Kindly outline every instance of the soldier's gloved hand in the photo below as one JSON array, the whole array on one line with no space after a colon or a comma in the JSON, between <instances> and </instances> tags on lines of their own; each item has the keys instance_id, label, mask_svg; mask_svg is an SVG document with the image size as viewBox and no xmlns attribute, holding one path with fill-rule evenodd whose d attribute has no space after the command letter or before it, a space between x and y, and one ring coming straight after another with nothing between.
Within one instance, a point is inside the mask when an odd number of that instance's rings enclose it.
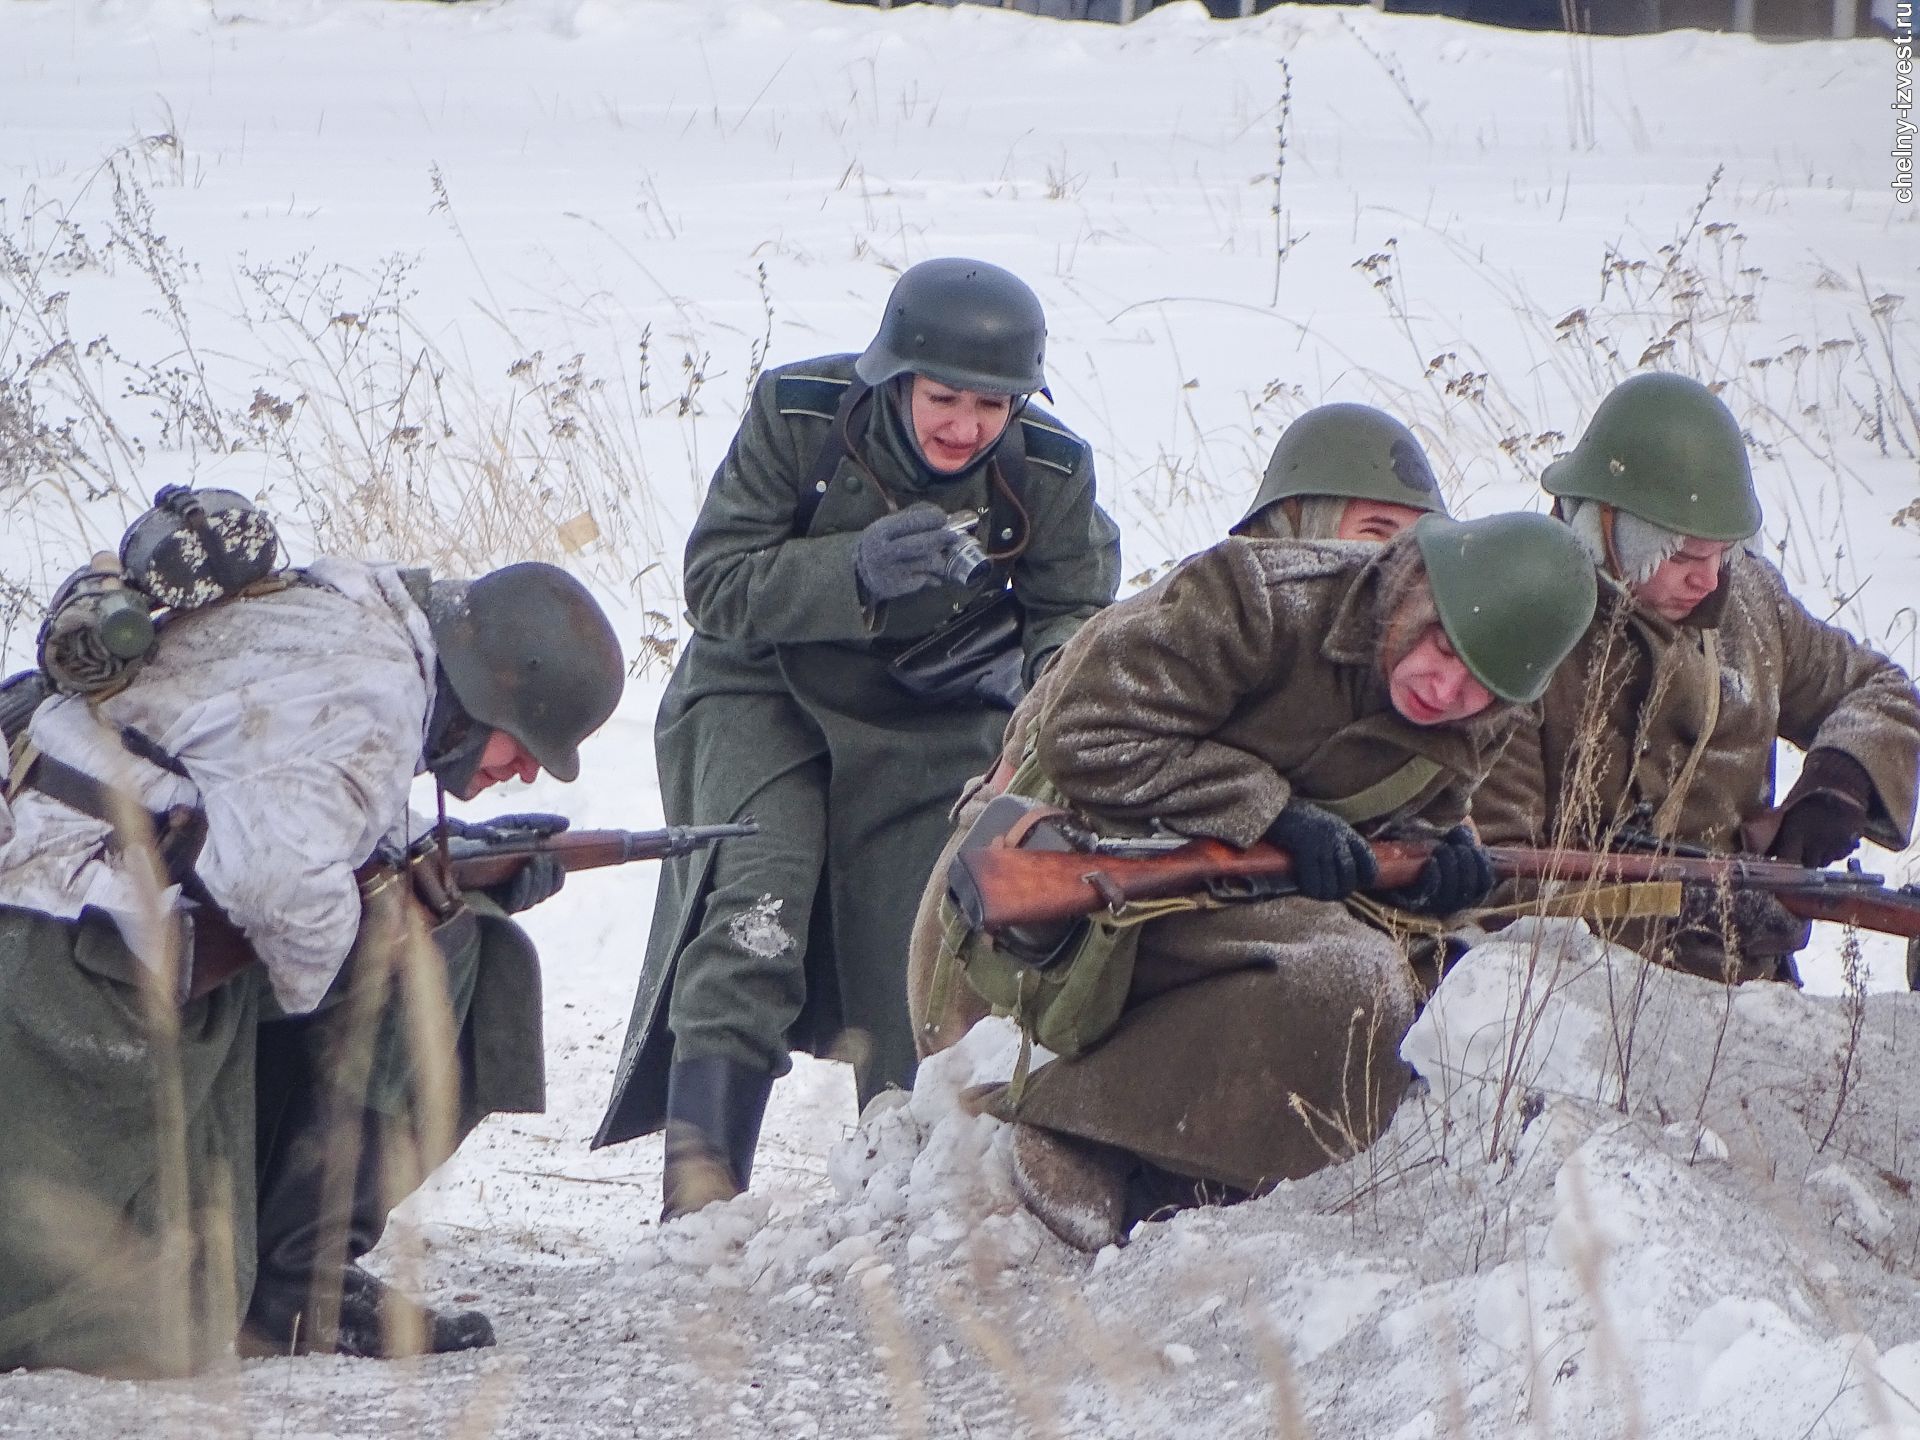
<instances>
[{"instance_id":1,"label":"soldier's gloved hand","mask_svg":"<svg viewBox=\"0 0 1920 1440\"><path fill-rule=\"evenodd\" d=\"M515 812L476 822L463 822L465 837L487 840L548 837L567 831L571 820L563 815L541 812Z\"/></svg>"},{"instance_id":2,"label":"soldier's gloved hand","mask_svg":"<svg viewBox=\"0 0 1920 1440\"><path fill-rule=\"evenodd\" d=\"M555 856L544 854L537 854L528 858L525 864L509 879L486 889L485 893L508 914L517 914L553 896L564 886L567 871Z\"/></svg>"},{"instance_id":3,"label":"soldier's gloved hand","mask_svg":"<svg viewBox=\"0 0 1920 1440\"><path fill-rule=\"evenodd\" d=\"M860 532L854 563L856 579L864 599L873 602L890 601L936 584L944 578L946 556L958 544L957 537L946 528L947 516L935 505L924 502L875 520Z\"/></svg>"},{"instance_id":4,"label":"soldier's gloved hand","mask_svg":"<svg viewBox=\"0 0 1920 1440\"><path fill-rule=\"evenodd\" d=\"M1434 845L1431 856L1412 884L1382 893L1380 898L1397 908L1433 916L1451 915L1480 904L1495 886L1493 862L1469 825L1461 824L1447 831Z\"/></svg>"},{"instance_id":5,"label":"soldier's gloved hand","mask_svg":"<svg viewBox=\"0 0 1920 1440\"><path fill-rule=\"evenodd\" d=\"M564 866L552 855L532 855L512 877L482 891L508 914L517 914L551 897L563 887L567 875ZM527 838L543 838L564 832L571 825L568 817L551 813L527 812L499 816L483 821L466 821L451 817L446 818L449 836L485 842Z\"/></svg>"},{"instance_id":6,"label":"soldier's gloved hand","mask_svg":"<svg viewBox=\"0 0 1920 1440\"><path fill-rule=\"evenodd\" d=\"M1838 861L1856 849L1865 832L1874 787L1864 768L1850 756L1835 749L1819 748L1808 753L1800 776L1782 804L1782 820L1768 854L1787 863L1817 867Z\"/></svg>"},{"instance_id":7,"label":"soldier's gloved hand","mask_svg":"<svg viewBox=\"0 0 1920 1440\"><path fill-rule=\"evenodd\" d=\"M1681 911L1675 923L1674 961L1683 968L1716 979L1728 971L1727 960L1734 961L1728 979L1771 978L1780 972L1783 962L1810 941L1810 922L1788 912L1775 896L1759 890L1724 890L1715 884L1694 882L1683 885Z\"/></svg>"},{"instance_id":8,"label":"soldier's gloved hand","mask_svg":"<svg viewBox=\"0 0 1920 1440\"><path fill-rule=\"evenodd\" d=\"M1266 831L1265 839L1293 857L1293 881L1299 893L1315 900L1337 901L1372 883L1378 871L1370 846L1348 822L1309 802L1297 799L1289 802Z\"/></svg>"}]
</instances>

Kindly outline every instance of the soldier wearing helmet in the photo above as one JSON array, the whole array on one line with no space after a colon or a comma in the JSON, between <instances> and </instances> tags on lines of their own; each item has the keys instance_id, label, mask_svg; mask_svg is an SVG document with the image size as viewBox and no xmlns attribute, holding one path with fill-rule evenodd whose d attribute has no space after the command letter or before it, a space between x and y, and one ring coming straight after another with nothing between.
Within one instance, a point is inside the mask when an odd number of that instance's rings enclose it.
<instances>
[{"instance_id":1,"label":"soldier wearing helmet","mask_svg":"<svg viewBox=\"0 0 1920 1440\"><path fill-rule=\"evenodd\" d=\"M665 1129L664 1219L745 1189L770 1088L796 1048L853 1059L861 1103L889 1084L910 1086L916 1063L902 976L913 903L946 836L946 815L964 781L991 761L1009 710L1052 653L1115 592L1119 568L1117 531L1096 503L1090 448L1030 399L1045 388L1045 321L1037 296L1011 272L974 260L947 258L918 263L899 277L866 351L788 364L763 376L687 543L685 589L693 629L658 712L656 746L667 819L716 823L752 814L760 835L666 867L614 1094L595 1143L606 1145Z\"/></svg>"},{"instance_id":2,"label":"soldier wearing helmet","mask_svg":"<svg viewBox=\"0 0 1920 1440\"><path fill-rule=\"evenodd\" d=\"M1252 538L1370 541L1384 543L1427 513L1449 513L1424 449L1406 425L1374 407L1344 401L1313 408L1292 421L1278 440L1248 511L1230 532Z\"/></svg>"},{"instance_id":3,"label":"soldier wearing helmet","mask_svg":"<svg viewBox=\"0 0 1920 1440\"><path fill-rule=\"evenodd\" d=\"M1477 905L1491 886L1491 865L1465 823L1469 797L1511 731L1591 620L1596 586L1575 539L1546 516L1499 515L1463 523L1432 513L1384 546L1230 539L1190 560L1162 584L1113 606L1081 631L1050 672L1011 791L1072 809L1107 834L1141 834L1157 827L1243 846L1265 837L1293 854L1298 895L1171 914L1110 933L1116 962L1132 966L1116 1022L1075 1057L1052 1060L990 1102L993 1113L1014 1123L1014 1180L1027 1206L1065 1242L1090 1251L1123 1238L1131 1221L1160 1207L1253 1194L1369 1143L1390 1118L1408 1078L1397 1048L1416 1006L1407 960L1393 934L1340 903L1373 885L1372 838L1435 837L1435 857L1411 887L1370 897L1384 906L1440 918Z\"/></svg>"},{"instance_id":4,"label":"soldier wearing helmet","mask_svg":"<svg viewBox=\"0 0 1920 1440\"><path fill-rule=\"evenodd\" d=\"M1908 677L1890 660L1806 612L1773 566L1748 548L1763 521L1743 435L1732 413L1706 386L1678 374L1650 373L1629 378L1603 399L1573 452L1547 466L1541 483L1604 579L1597 620L1475 800L1474 817L1488 843L1605 847L1672 841L1723 852L1758 851L1794 863L1820 866L1847 856L1864 837L1898 850L1910 842L1920 750L1920 702ZM1677 918L1601 922L1609 935L1653 957L1716 979L1795 978L1792 956L1807 940L1807 927L1762 892L1736 891L1729 897L1690 887ZM1784 737L1806 753L1799 778L1774 809L1774 742Z\"/></svg>"},{"instance_id":5,"label":"soldier wearing helmet","mask_svg":"<svg viewBox=\"0 0 1920 1440\"><path fill-rule=\"evenodd\" d=\"M1258 540L1333 540L1383 544L1428 513L1449 513L1424 450L1407 426L1374 407L1344 402L1314 407L1291 422L1277 442L1253 499L1230 533ZM1046 704L1052 681L1043 677L1008 724L995 768L972 784L964 802L956 809L948 840L922 891L909 947L908 994L915 1041L922 1058L953 1044L992 1009L986 999L965 984L940 983L941 955L949 918L945 907L947 867L976 819L1011 780L1024 757L1031 727Z\"/></svg>"},{"instance_id":6,"label":"soldier wearing helmet","mask_svg":"<svg viewBox=\"0 0 1920 1440\"><path fill-rule=\"evenodd\" d=\"M0 806L0 1081L12 1104L0 1171L0 1366L62 1366L118 1375L187 1374L242 1345L266 1354L310 1350L374 1356L492 1344L486 1315L425 1310L356 1264L379 1237L389 1209L489 1111L543 1108L537 958L508 915L558 887L554 869L526 869L494 894L449 895L429 914L377 860L432 829L407 807L415 775L430 770L449 792L468 799L506 778L578 774L578 744L612 713L625 679L622 653L604 614L578 582L550 565L516 565L463 583L335 557L273 573L250 503L219 491L174 495L129 531L125 569L169 607L148 650L107 688L46 698L31 713L29 750ZM196 940L234 931L256 962L201 992ZM220 599L195 592L200 575L214 575Z\"/></svg>"}]
</instances>

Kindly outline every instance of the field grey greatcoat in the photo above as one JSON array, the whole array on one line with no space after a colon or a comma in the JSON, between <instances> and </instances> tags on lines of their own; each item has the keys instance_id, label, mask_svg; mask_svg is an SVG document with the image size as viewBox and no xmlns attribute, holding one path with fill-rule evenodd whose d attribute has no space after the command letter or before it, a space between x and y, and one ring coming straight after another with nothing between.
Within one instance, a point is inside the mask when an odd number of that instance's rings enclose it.
<instances>
[{"instance_id":1,"label":"field grey greatcoat","mask_svg":"<svg viewBox=\"0 0 1920 1440\"><path fill-rule=\"evenodd\" d=\"M1740 829L1774 804L1774 745L1780 737L1803 749L1834 748L1860 763L1873 787L1865 835L1881 845L1900 850L1911 841L1920 753L1920 697L1901 668L1841 630L1816 620L1788 592L1779 572L1763 558L1739 550L1729 554L1720 587L1677 626L1639 605L1618 585L1604 584L1596 619L1474 799L1473 817L1486 843L1604 848L1620 826L1651 830L1706 727L1711 687L1718 688L1717 715L1663 837L1724 852L1743 850ZM1656 922L1609 922L1614 937L1653 956L1665 933ZM1703 646L1708 634L1714 636L1718 675Z\"/></svg>"},{"instance_id":2,"label":"field grey greatcoat","mask_svg":"<svg viewBox=\"0 0 1920 1440\"><path fill-rule=\"evenodd\" d=\"M890 679L887 662L989 588L1008 582L1021 607L1027 674L1113 596L1118 578L1117 530L1096 504L1089 447L1035 407L1023 411L993 459L951 479L932 477L916 459L884 386L852 413L848 443L803 527L803 501L836 411L854 378L852 354L792 364L764 375L688 541L685 582L692 631L657 714L656 745L666 819L673 823L719 823L753 813L764 829L753 841L729 841L733 859L763 846L818 892L792 902L812 915L801 936L771 930L773 950L804 946L804 994L784 975L761 984L734 1015L674 1015L728 1036L736 1060L783 1074L789 1048L826 1053L850 1033L862 1100L886 1083L911 1084L915 1058L906 1012L903 971L912 904L946 835L948 811L964 782L992 759L1007 712L972 700L929 707ZM683 951L703 922L716 856L698 853L664 868L634 1010L608 1111L595 1142L601 1146L655 1131L664 1123L666 1076L676 1046L667 1024ZM945 583L876 607L862 604L853 565L860 530L885 513L927 500L948 511L994 509L988 553L1025 546L972 591ZM1014 506L988 472L1008 473L1007 448L1016 446L1026 475Z\"/></svg>"},{"instance_id":3,"label":"field grey greatcoat","mask_svg":"<svg viewBox=\"0 0 1920 1440\"><path fill-rule=\"evenodd\" d=\"M1383 628L1419 576L1410 539L1384 547L1333 542L1280 543L1232 539L1199 555L1164 584L1112 608L1063 651L1032 714L1034 757L1047 780L1092 821L1131 830L1149 822L1243 846L1260 838L1290 799L1344 802L1402 774L1411 760L1431 761L1432 770L1393 808L1360 822L1362 833L1433 833L1458 823L1517 715L1500 703L1461 725L1418 728L1393 710L1380 657ZM1397 1047L1414 1014L1414 982L1400 944L1341 905L1292 897L1156 918L1143 927L1131 992L1116 1030L1076 1060L1054 1060L1034 1072L1016 1106L1004 1094L996 1109L1005 1116L1119 1147L1176 1174L1253 1191L1312 1171L1372 1139L1391 1115L1408 1078Z\"/></svg>"}]
</instances>

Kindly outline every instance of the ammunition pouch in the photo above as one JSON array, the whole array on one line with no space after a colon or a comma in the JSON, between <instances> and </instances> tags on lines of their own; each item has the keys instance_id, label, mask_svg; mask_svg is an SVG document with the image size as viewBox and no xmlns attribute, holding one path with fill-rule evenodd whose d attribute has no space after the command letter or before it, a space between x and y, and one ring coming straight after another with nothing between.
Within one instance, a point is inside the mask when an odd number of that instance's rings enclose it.
<instances>
[{"instance_id":1,"label":"ammunition pouch","mask_svg":"<svg viewBox=\"0 0 1920 1440\"><path fill-rule=\"evenodd\" d=\"M893 659L887 668L891 679L905 691L928 706L940 706L974 698L991 703L1009 695L1018 685L1004 683L999 674L1010 664L1017 683L1022 647L1023 621L1021 607L1009 589L1001 588L973 603Z\"/></svg>"},{"instance_id":2,"label":"ammunition pouch","mask_svg":"<svg viewBox=\"0 0 1920 1440\"><path fill-rule=\"evenodd\" d=\"M928 1013L937 1017L946 1011L945 993L956 972L998 1013L1013 1018L1025 1042L1014 1088L1023 1086L1030 1047L1036 1044L1063 1058L1077 1057L1100 1044L1118 1024L1131 990L1141 923L1167 911L1163 906L1131 906L1060 925L1007 927L996 931L972 930L953 899L952 886L965 875L957 866L949 872L949 893L941 904L942 940ZM1071 819L1058 805L1059 798L1030 755L1015 772L1004 791L985 807L962 842L960 854L989 845L1057 850L1077 848Z\"/></svg>"}]
</instances>

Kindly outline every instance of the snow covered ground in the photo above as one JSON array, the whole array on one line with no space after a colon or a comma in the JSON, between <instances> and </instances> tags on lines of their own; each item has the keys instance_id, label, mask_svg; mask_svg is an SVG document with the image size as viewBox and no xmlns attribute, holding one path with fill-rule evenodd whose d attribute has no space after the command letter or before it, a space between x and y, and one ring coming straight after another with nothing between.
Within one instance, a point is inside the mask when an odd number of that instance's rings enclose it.
<instances>
[{"instance_id":1,"label":"snow covered ground","mask_svg":"<svg viewBox=\"0 0 1920 1440\"><path fill-rule=\"evenodd\" d=\"M1334 7L1287 7L1238 23L1173 5L1128 28L1065 24L973 7L873 10L808 0L493 0L447 7L365 0L9 0L0 25L0 389L1 663L22 664L49 587L167 481L192 474L267 493L304 545L345 545L472 567L529 554L564 556L614 602L638 673L619 716L585 751L586 785L537 784L497 808L563 808L584 824L642 826L659 816L648 731L678 621L678 548L758 364L862 345L897 269L937 253L978 254L1026 275L1047 302L1055 408L1090 439L1137 578L1219 535L1288 417L1326 399L1381 402L1417 426L1467 511L1534 503L1532 478L1613 382L1645 360L1719 381L1754 437L1770 547L1804 597L1913 667L1920 658L1920 343L1920 218L1891 199L1893 52L1878 42L1777 46L1698 33L1586 42ZM0 1376L0 1435L823 1436L1920 1436L1920 1220L1912 1201L1916 1001L1898 993L1898 947L1870 942L1871 996L1845 996L1838 935L1816 941L1812 996L1721 990L1640 969L1552 926L1477 952L1408 1043L1431 1089L1368 1155L1239 1210L1182 1216L1091 1262L1062 1250L1010 1203L1001 1136L953 1102L965 1081L1006 1063L1006 1034L986 1029L856 1133L846 1073L806 1063L778 1087L754 1196L661 1234L656 1140L589 1155L642 950L654 876L641 868L582 877L530 919L547 961L552 1113L490 1122L411 1207L381 1260L429 1294L490 1308L501 1347L430 1364L258 1361L189 1385L135 1386L56 1375ZM1914 879L1913 856L1868 855L1870 867Z\"/></svg>"}]
</instances>

